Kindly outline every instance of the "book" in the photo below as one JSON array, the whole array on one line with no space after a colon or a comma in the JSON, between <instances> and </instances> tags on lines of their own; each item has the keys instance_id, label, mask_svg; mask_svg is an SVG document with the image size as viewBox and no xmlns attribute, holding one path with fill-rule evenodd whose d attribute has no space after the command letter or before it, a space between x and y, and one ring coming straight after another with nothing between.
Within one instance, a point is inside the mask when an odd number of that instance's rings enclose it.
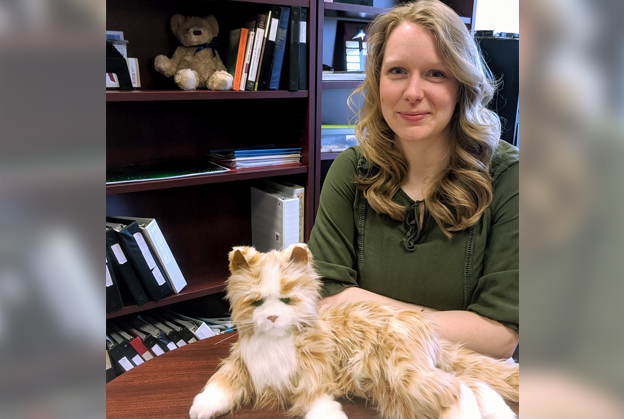
<instances>
[{"instance_id":1,"label":"book","mask_svg":"<svg viewBox=\"0 0 624 419\"><path fill-rule=\"evenodd\" d=\"M108 260L112 262L111 265L119 286L120 294L126 294L139 306L149 301L146 293L142 286L138 277L134 269L126 256L125 252L122 248L116 233L111 227L106 227L106 241L108 256Z\"/></svg>"},{"instance_id":2,"label":"book","mask_svg":"<svg viewBox=\"0 0 624 419\"><path fill-rule=\"evenodd\" d=\"M271 68L274 58L275 44L280 15L282 7L274 5L269 13L269 15L266 32L266 37L259 66L259 70L256 83L256 90L261 91L268 90L270 78Z\"/></svg>"},{"instance_id":3,"label":"book","mask_svg":"<svg viewBox=\"0 0 624 419\"><path fill-rule=\"evenodd\" d=\"M273 61L271 67L269 82L269 90L278 90L279 88L283 65L286 46L288 29L290 17L290 7L278 6L281 9L276 33L276 37Z\"/></svg>"},{"instance_id":4,"label":"book","mask_svg":"<svg viewBox=\"0 0 624 419\"><path fill-rule=\"evenodd\" d=\"M305 187L284 181L277 182L264 178L263 183L265 187L275 190L296 198L299 200L299 242L304 244L305 240L304 218L305 212Z\"/></svg>"},{"instance_id":5,"label":"book","mask_svg":"<svg viewBox=\"0 0 624 419\"><path fill-rule=\"evenodd\" d=\"M106 253L106 312L110 313L121 310L124 307L119 289L118 283L112 266L112 262L109 259L109 252L107 246Z\"/></svg>"},{"instance_id":6,"label":"book","mask_svg":"<svg viewBox=\"0 0 624 419\"><path fill-rule=\"evenodd\" d=\"M308 8L302 6L300 17L299 33L298 78L298 90L308 90L308 74L307 69L308 65L307 54L307 26Z\"/></svg>"},{"instance_id":7,"label":"book","mask_svg":"<svg viewBox=\"0 0 624 419\"><path fill-rule=\"evenodd\" d=\"M257 15L256 23L254 44L250 64L248 78L246 83L245 90L249 90L251 91L255 90L255 85L260 56L263 43L268 15L262 13Z\"/></svg>"},{"instance_id":8,"label":"book","mask_svg":"<svg viewBox=\"0 0 624 419\"><path fill-rule=\"evenodd\" d=\"M274 249L281 249L299 241L299 200L291 196L265 188L261 188L251 187L251 212L252 234L252 244L258 251L265 252Z\"/></svg>"},{"instance_id":9,"label":"book","mask_svg":"<svg viewBox=\"0 0 624 419\"><path fill-rule=\"evenodd\" d=\"M256 21L255 18L250 18L245 25L245 27L248 31L247 43L245 51L245 56L241 78L240 87L240 91L245 90L246 84L248 78L250 66L254 43L256 33L255 32Z\"/></svg>"},{"instance_id":10,"label":"book","mask_svg":"<svg viewBox=\"0 0 624 419\"><path fill-rule=\"evenodd\" d=\"M113 218L107 217L107 227L111 227L115 232L124 251L127 256L129 261L136 272L143 285L153 301L157 302L172 292L172 288L164 278L162 266L155 258L144 237L136 221L125 224L119 223L119 220Z\"/></svg>"},{"instance_id":11,"label":"book","mask_svg":"<svg viewBox=\"0 0 624 419\"><path fill-rule=\"evenodd\" d=\"M239 91L240 89L240 83L245 56L245 51L248 32L248 28L239 28L230 31L226 62L227 72L233 76L233 86L232 90Z\"/></svg>"},{"instance_id":12,"label":"book","mask_svg":"<svg viewBox=\"0 0 624 419\"><path fill-rule=\"evenodd\" d=\"M285 164L299 164L301 156L301 148L278 148L273 145L263 145L254 147L235 149L229 149L213 150L209 152L209 158L219 164L228 167L235 169L269 166Z\"/></svg>"},{"instance_id":13,"label":"book","mask_svg":"<svg viewBox=\"0 0 624 419\"><path fill-rule=\"evenodd\" d=\"M299 37L301 6L292 6L291 10L288 35L287 40L285 59L284 67L286 71L282 76L282 84L286 90L293 91L298 90L298 78L299 56Z\"/></svg>"},{"instance_id":14,"label":"book","mask_svg":"<svg viewBox=\"0 0 624 419\"><path fill-rule=\"evenodd\" d=\"M106 185L132 182L171 179L204 175L227 172L230 169L218 165L206 159L180 159L174 160L162 161L124 165L108 166L106 174Z\"/></svg>"},{"instance_id":15,"label":"book","mask_svg":"<svg viewBox=\"0 0 624 419\"><path fill-rule=\"evenodd\" d=\"M147 241L151 249L162 266L165 277L171 285L174 293L179 293L186 287L187 283L167 242L156 220L152 218L119 216L113 216L114 219L126 222L136 221Z\"/></svg>"}]
</instances>

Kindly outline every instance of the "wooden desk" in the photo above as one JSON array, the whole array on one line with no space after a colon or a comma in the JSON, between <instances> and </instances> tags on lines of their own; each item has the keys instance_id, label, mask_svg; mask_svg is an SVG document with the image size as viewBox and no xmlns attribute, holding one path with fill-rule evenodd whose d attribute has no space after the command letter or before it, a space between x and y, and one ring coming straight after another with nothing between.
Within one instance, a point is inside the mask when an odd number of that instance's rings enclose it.
<instances>
[{"instance_id":1,"label":"wooden desk","mask_svg":"<svg viewBox=\"0 0 624 419\"><path fill-rule=\"evenodd\" d=\"M222 335L210 338L182 347L155 358L114 379L106 385L107 418L112 419L153 418L186 419L194 397L203 387L208 378L215 372L221 359L229 355L230 344L236 340L235 336ZM378 419L375 409L367 408L365 400L357 399L355 401L341 400L345 413L351 419ZM284 413L264 410L259 411L247 406L234 413L233 419L253 418L258 419L277 419L288 418ZM513 409L517 412L517 406Z\"/></svg>"}]
</instances>

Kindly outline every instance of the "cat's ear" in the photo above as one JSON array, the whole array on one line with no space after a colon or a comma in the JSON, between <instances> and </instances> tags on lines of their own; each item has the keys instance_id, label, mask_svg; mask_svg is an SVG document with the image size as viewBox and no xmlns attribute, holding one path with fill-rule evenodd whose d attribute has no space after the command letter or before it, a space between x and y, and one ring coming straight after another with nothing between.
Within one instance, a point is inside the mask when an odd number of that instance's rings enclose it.
<instances>
[{"instance_id":1,"label":"cat's ear","mask_svg":"<svg viewBox=\"0 0 624 419\"><path fill-rule=\"evenodd\" d=\"M236 247L230 252L229 257L229 267L231 274L242 268L246 269L250 267L249 263L245 257L244 253L248 253L251 249L248 247Z\"/></svg>"},{"instance_id":2,"label":"cat's ear","mask_svg":"<svg viewBox=\"0 0 624 419\"><path fill-rule=\"evenodd\" d=\"M302 264L308 264L311 260L311 253L308 248L306 244L301 243L299 244L295 244L291 246L292 248L291 252L290 261Z\"/></svg>"}]
</instances>

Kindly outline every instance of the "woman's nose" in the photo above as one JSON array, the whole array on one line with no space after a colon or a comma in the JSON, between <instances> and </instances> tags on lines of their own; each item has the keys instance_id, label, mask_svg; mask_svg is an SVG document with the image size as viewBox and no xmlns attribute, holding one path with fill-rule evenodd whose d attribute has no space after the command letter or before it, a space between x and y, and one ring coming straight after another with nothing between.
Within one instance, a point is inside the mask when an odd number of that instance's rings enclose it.
<instances>
[{"instance_id":1,"label":"woman's nose","mask_svg":"<svg viewBox=\"0 0 624 419\"><path fill-rule=\"evenodd\" d=\"M410 102L414 102L422 99L424 95L423 85L423 81L418 75L414 75L409 78L403 94L403 96L406 100Z\"/></svg>"}]
</instances>

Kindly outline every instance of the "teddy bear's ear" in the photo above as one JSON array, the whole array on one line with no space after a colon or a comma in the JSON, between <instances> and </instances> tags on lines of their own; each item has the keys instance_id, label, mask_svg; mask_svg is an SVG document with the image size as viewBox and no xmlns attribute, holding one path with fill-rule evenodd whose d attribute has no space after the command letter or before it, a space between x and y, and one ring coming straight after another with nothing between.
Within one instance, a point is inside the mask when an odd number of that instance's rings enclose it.
<instances>
[{"instance_id":1,"label":"teddy bear's ear","mask_svg":"<svg viewBox=\"0 0 624 419\"><path fill-rule=\"evenodd\" d=\"M181 14L177 14L172 17L170 24L171 29L174 34L177 34L178 29L181 24L185 21L185 17Z\"/></svg>"},{"instance_id":2,"label":"teddy bear's ear","mask_svg":"<svg viewBox=\"0 0 624 419\"><path fill-rule=\"evenodd\" d=\"M206 19L208 25L211 27L212 31L214 31L214 36L217 36L219 32L219 26L217 21L215 17L211 15L210 15L205 18L205 21Z\"/></svg>"}]
</instances>

